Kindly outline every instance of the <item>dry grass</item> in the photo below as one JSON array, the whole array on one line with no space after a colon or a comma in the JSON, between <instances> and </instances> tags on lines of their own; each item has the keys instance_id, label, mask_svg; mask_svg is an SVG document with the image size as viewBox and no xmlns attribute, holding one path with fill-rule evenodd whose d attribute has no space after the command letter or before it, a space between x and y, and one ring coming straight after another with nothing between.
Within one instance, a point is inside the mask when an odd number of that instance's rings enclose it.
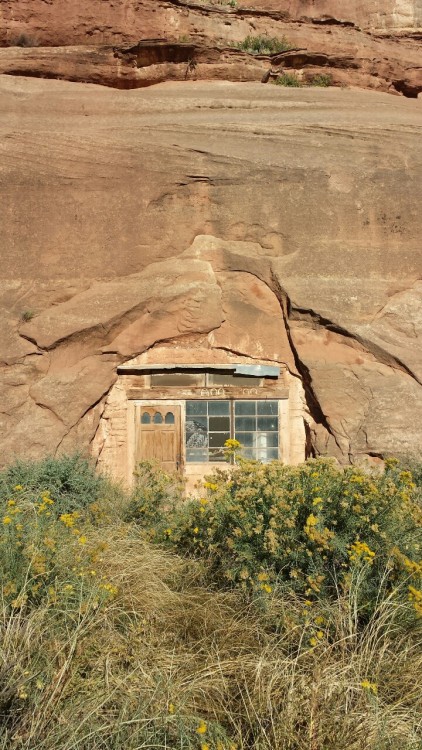
<instances>
[{"instance_id":1,"label":"dry grass","mask_svg":"<svg viewBox=\"0 0 422 750\"><path fill-rule=\"evenodd\" d=\"M95 565L99 575L104 574L118 590L117 595L100 603L94 594L51 601L33 610L3 611L1 626L0 748L24 750L134 750L138 748L181 750L229 750L419 750L422 746L422 631L406 604L396 605L392 599L383 599L363 631L359 627L353 585L349 600L341 599L307 614L302 600L274 591L270 597L247 604L241 594L217 592L203 586L201 566L148 545L128 525L111 525L92 532L91 544L107 539L108 546ZM313 648L310 641L318 632L323 633ZM206 731L197 734L202 721Z\"/></svg>"}]
</instances>

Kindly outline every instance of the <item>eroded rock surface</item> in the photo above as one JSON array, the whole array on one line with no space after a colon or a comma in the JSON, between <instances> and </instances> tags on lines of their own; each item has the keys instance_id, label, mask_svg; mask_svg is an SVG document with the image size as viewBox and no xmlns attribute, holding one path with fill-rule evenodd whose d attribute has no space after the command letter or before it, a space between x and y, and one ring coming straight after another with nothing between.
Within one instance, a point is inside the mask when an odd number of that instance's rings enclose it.
<instances>
[{"instance_id":1,"label":"eroded rock surface","mask_svg":"<svg viewBox=\"0 0 422 750\"><path fill-rule=\"evenodd\" d=\"M0 299L3 308L0 346L2 374L1 438L2 460L88 446L96 439L105 404L116 380L118 365L149 351L154 346L190 346L194 353L198 336L214 358L237 355L285 363L291 378L302 381L305 402L302 411L313 452L336 455L342 462L422 449L422 337L420 216L421 194L421 102L367 92L288 90L256 84L196 83L166 84L149 89L128 92L70 83L1 77L0 97L2 256Z\"/></svg>"},{"instance_id":2,"label":"eroded rock surface","mask_svg":"<svg viewBox=\"0 0 422 750\"><path fill-rule=\"evenodd\" d=\"M311 0L263 0L217 0L190 2L183 0L122 0L108 4L101 0L75 1L64 4L56 0L4 0L0 5L0 56L0 73L106 84L118 88L138 88L169 80L202 80L259 81L272 65L287 71L294 71L305 84L320 74L328 75L334 85L370 88L417 97L422 90L421 40L422 34L422 7L419 0L375 0L371 2L328 0L316 3ZM275 58L241 52L234 48L247 37L264 35L286 40L293 50Z\"/></svg>"}]
</instances>

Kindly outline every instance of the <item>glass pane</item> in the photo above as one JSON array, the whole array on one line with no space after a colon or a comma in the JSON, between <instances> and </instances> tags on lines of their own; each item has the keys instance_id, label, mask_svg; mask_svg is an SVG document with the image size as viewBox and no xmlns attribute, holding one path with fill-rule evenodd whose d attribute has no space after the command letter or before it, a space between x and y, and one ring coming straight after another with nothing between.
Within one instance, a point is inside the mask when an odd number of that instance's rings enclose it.
<instances>
[{"instance_id":1,"label":"glass pane","mask_svg":"<svg viewBox=\"0 0 422 750\"><path fill-rule=\"evenodd\" d=\"M224 417L226 416L218 417L213 417L209 416L209 431L221 431L229 433L230 431L230 416Z\"/></svg>"},{"instance_id":2,"label":"glass pane","mask_svg":"<svg viewBox=\"0 0 422 750\"><path fill-rule=\"evenodd\" d=\"M235 401L235 415L254 415L256 412L256 401Z\"/></svg>"},{"instance_id":3,"label":"glass pane","mask_svg":"<svg viewBox=\"0 0 422 750\"><path fill-rule=\"evenodd\" d=\"M236 432L235 435L235 439L239 441L242 445L242 446L249 447L253 446L254 442L254 433L252 432L247 433L245 432Z\"/></svg>"},{"instance_id":4,"label":"glass pane","mask_svg":"<svg viewBox=\"0 0 422 750\"><path fill-rule=\"evenodd\" d=\"M163 418L161 414L162 413L157 412L154 414L153 421L156 424L160 424L163 422Z\"/></svg>"},{"instance_id":5,"label":"glass pane","mask_svg":"<svg viewBox=\"0 0 422 750\"><path fill-rule=\"evenodd\" d=\"M278 431L273 432L256 433L256 439L255 443L257 447L278 447Z\"/></svg>"},{"instance_id":6,"label":"glass pane","mask_svg":"<svg viewBox=\"0 0 422 750\"><path fill-rule=\"evenodd\" d=\"M267 417L258 417L258 431L267 431L271 430L278 431L278 417Z\"/></svg>"},{"instance_id":7,"label":"glass pane","mask_svg":"<svg viewBox=\"0 0 422 750\"><path fill-rule=\"evenodd\" d=\"M215 447L224 448L225 441L229 439L230 435L228 432L223 432L219 433L209 433L209 446L215 448Z\"/></svg>"},{"instance_id":8,"label":"glass pane","mask_svg":"<svg viewBox=\"0 0 422 750\"><path fill-rule=\"evenodd\" d=\"M278 415L278 401L257 401L257 411L258 415Z\"/></svg>"},{"instance_id":9,"label":"glass pane","mask_svg":"<svg viewBox=\"0 0 422 750\"><path fill-rule=\"evenodd\" d=\"M207 415L207 401L186 401L186 415Z\"/></svg>"},{"instance_id":10,"label":"glass pane","mask_svg":"<svg viewBox=\"0 0 422 750\"><path fill-rule=\"evenodd\" d=\"M152 373L150 382L152 387L164 387L173 386L177 387L190 386L198 386L205 385L205 375L202 373L176 372L167 372L165 373Z\"/></svg>"},{"instance_id":11,"label":"glass pane","mask_svg":"<svg viewBox=\"0 0 422 750\"><path fill-rule=\"evenodd\" d=\"M168 424L174 424L175 422L175 420L174 413L168 411L165 417L165 423Z\"/></svg>"},{"instance_id":12,"label":"glass pane","mask_svg":"<svg viewBox=\"0 0 422 750\"><path fill-rule=\"evenodd\" d=\"M229 401L208 401L208 411L209 415L230 415L230 405Z\"/></svg>"},{"instance_id":13,"label":"glass pane","mask_svg":"<svg viewBox=\"0 0 422 750\"><path fill-rule=\"evenodd\" d=\"M216 462L225 462L225 458L224 453L220 450L222 449L217 449L211 450L210 448L209 455L209 461Z\"/></svg>"},{"instance_id":14,"label":"glass pane","mask_svg":"<svg viewBox=\"0 0 422 750\"><path fill-rule=\"evenodd\" d=\"M194 419L188 419L186 422L186 448L200 448L207 447L208 445L207 422L206 417L201 417Z\"/></svg>"},{"instance_id":15,"label":"glass pane","mask_svg":"<svg viewBox=\"0 0 422 750\"><path fill-rule=\"evenodd\" d=\"M242 431L256 431L256 417L236 417L235 422L235 426L236 434L239 430Z\"/></svg>"},{"instance_id":16,"label":"glass pane","mask_svg":"<svg viewBox=\"0 0 422 750\"><path fill-rule=\"evenodd\" d=\"M151 422L151 417L149 413L147 412L143 412L141 418L141 423L144 424L150 424Z\"/></svg>"},{"instance_id":17,"label":"glass pane","mask_svg":"<svg viewBox=\"0 0 422 750\"><path fill-rule=\"evenodd\" d=\"M207 416L198 416L196 417L188 417L186 420L186 433L192 433L198 431L202 431L206 433L207 431Z\"/></svg>"},{"instance_id":18,"label":"glass pane","mask_svg":"<svg viewBox=\"0 0 422 750\"><path fill-rule=\"evenodd\" d=\"M256 459L255 453L254 449L249 447L250 448L245 448L242 452L242 457L249 459Z\"/></svg>"},{"instance_id":19,"label":"glass pane","mask_svg":"<svg viewBox=\"0 0 422 750\"><path fill-rule=\"evenodd\" d=\"M258 387L262 386L262 379L251 376L241 376L228 372L224 373L212 373L208 374L208 385L218 385L240 387L244 386L251 387Z\"/></svg>"},{"instance_id":20,"label":"glass pane","mask_svg":"<svg viewBox=\"0 0 422 750\"><path fill-rule=\"evenodd\" d=\"M186 458L187 462L194 462L199 463L208 462L208 450L197 450L188 448L186 452Z\"/></svg>"}]
</instances>

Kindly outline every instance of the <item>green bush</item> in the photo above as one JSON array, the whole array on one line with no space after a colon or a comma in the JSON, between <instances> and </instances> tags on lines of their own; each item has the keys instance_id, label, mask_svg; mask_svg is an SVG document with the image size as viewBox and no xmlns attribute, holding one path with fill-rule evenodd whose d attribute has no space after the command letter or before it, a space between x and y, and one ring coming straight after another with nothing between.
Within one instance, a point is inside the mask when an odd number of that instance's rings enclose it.
<instances>
[{"instance_id":1,"label":"green bush","mask_svg":"<svg viewBox=\"0 0 422 750\"><path fill-rule=\"evenodd\" d=\"M284 73L276 79L275 83L278 85L288 87L301 87L302 83L301 82L296 74Z\"/></svg>"},{"instance_id":2,"label":"green bush","mask_svg":"<svg viewBox=\"0 0 422 750\"><path fill-rule=\"evenodd\" d=\"M309 85L317 87L327 87L332 86L332 78L331 74L326 74L322 73L313 76L309 80Z\"/></svg>"},{"instance_id":3,"label":"green bush","mask_svg":"<svg viewBox=\"0 0 422 750\"><path fill-rule=\"evenodd\" d=\"M149 534L153 536L155 532L155 526L165 523L167 516L173 508L183 500L184 482L179 473L170 473L163 470L156 461L141 461L138 465L135 475L135 487L131 495L130 500L123 514L125 522L134 522L149 530Z\"/></svg>"},{"instance_id":4,"label":"green bush","mask_svg":"<svg viewBox=\"0 0 422 750\"><path fill-rule=\"evenodd\" d=\"M95 502L107 491L108 485L107 480L96 473L95 468L90 461L77 454L55 458L50 457L37 461L27 461L19 460L0 472L0 507L17 492L24 492L27 496L32 494L36 496L48 490L54 499L54 505L55 513L62 513L84 508Z\"/></svg>"},{"instance_id":5,"label":"green bush","mask_svg":"<svg viewBox=\"0 0 422 750\"><path fill-rule=\"evenodd\" d=\"M290 50L292 46L288 40L284 36L280 38L273 37L269 37L265 35L253 36L247 36L243 41L238 43L235 45L237 49L253 54L267 54L271 55Z\"/></svg>"},{"instance_id":6,"label":"green bush","mask_svg":"<svg viewBox=\"0 0 422 750\"><path fill-rule=\"evenodd\" d=\"M394 461L387 463L385 472L366 472L355 467L339 468L329 460L312 460L296 468L273 462L265 465L240 459L239 465L214 472L205 485L207 495L178 508L160 531L162 537L182 552L205 557L210 575L216 581L229 583L246 589L270 593L275 583L312 599L337 597L339 590L346 593L354 576L360 579L359 589L365 600L364 605L371 611L383 586L387 594L401 585L422 615L421 562L422 538L421 511L411 473L400 469Z\"/></svg>"}]
</instances>

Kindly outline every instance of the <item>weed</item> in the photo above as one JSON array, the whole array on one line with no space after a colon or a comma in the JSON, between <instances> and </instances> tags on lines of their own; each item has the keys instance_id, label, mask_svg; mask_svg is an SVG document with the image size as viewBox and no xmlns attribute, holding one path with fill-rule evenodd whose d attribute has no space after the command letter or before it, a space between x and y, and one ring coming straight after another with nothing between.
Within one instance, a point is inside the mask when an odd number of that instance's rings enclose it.
<instances>
[{"instance_id":1,"label":"weed","mask_svg":"<svg viewBox=\"0 0 422 750\"><path fill-rule=\"evenodd\" d=\"M276 85L288 87L293 87L297 88L302 86L302 83L296 74L287 73L283 73L282 75L278 77L275 81Z\"/></svg>"},{"instance_id":2,"label":"weed","mask_svg":"<svg viewBox=\"0 0 422 750\"><path fill-rule=\"evenodd\" d=\"M13 42L12 46L25 47L29 48L38 46L38 41L33 37L25 33L21 33Z\"/></svg>"},{"instance_id":3,"label":"weed","mask_svg":"<svg viewBox=\"0 0 422 750\"><path fill-rule=\"evenodd\" d=\"M22 312L20 317L22 322L28 322L32 320L35 315L35 312L31 309L27 309L23 311Z\"/></svg>"},{"instance_id":4,"label":"weed","mask_svg":"<svg viewBox=\"0 0 422 750\"><path fill-rule=\"evenodd\" d=\"M270 37L263 35L258 36L247 36L243 41L234 45L238 49L253 54L266 54L271 55L290 50L292 46L285 36L279 39L275 37Z\"/></svg>"},{"instance_id":5,"label":"weed","mask_svg":"<svg viewBox=\"0 0 422 750\"><path fill-rule=\"evenodd\" d=\"M312 86L319 87L327 87L332 86L332 78L331 74L326 74L323 73L312 76L307 83Z\"/></svg>"}]
</instances>

